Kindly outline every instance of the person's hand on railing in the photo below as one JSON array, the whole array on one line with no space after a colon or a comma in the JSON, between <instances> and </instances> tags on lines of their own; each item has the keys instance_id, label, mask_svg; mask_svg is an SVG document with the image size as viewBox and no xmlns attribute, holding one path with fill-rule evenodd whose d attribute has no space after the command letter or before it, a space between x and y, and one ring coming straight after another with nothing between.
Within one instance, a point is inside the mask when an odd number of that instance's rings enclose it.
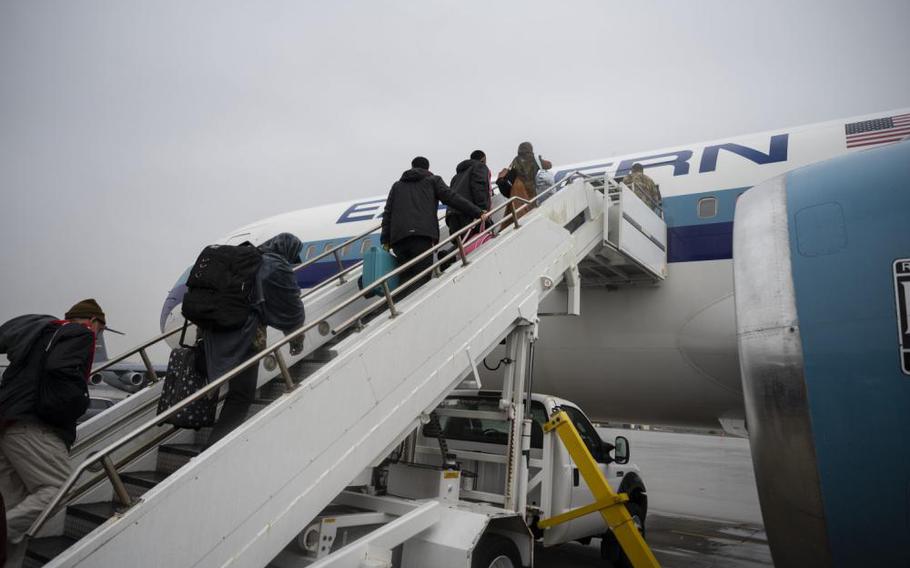
<instances>
[{"instance_id":1,"label":"person's hand on railing","mask_svg":"<svg viewBox=\"0 0 910 568\"><path fill-rule=\"evenodd\" d=\"M481 223L482 226L486 224L488 218L489 218L491 214L488 210L483 210L480 217Z\"/></svg>"}]
</instances>

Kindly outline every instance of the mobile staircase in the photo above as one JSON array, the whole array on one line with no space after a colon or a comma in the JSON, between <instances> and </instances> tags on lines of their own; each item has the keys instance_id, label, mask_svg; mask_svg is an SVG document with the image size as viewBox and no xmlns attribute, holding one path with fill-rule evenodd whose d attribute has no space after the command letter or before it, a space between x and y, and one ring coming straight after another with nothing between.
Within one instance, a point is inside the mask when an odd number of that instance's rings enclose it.
<instances>
[{"instance_id":1,"label":"mobile staircase","mask_svg":"<svg viewBox=\"0 0 910 568\"><path fill-rule=\"evenodd\" d=\"M26 565L75 566L266 566L334 500L344 498L346 487L368 484L372 469L404 442L450 392L476 373L476 363L508 337L510 348L527 357L527 346L535 337L539 302L559 288L565 296L565 314L580 313L581 266L629 282L664 279L666 230L658 216L635 209L637 198L623 184L578 175L569 176L530 202L513 197L494 210L496 237L467 255L463 245L470 226L447 238L428 253L443 256L419 276L431 276L430 281L399 302L405 283L392 291L388 281L408 264L373 284L383 291L378 299L368 299L357 285L358 265L341 271L304 295L309 322L158 417L154 415L161 384L156 383L82 425L73 456L79 464L52 504L33 525ZM169 428L162 421L199 397L208 396L250 365L259 365L260 399L256 413L227 436L203 451L206 433ZM445 518L438 504L400 505L396 521L385 512L383 539L370 545L387 551ZM155 378L145 350L179 332L175 328L106 363L111 365L137 352ZM516 454L511 494L502 505L516 512L523 506L517 484L521 474ZM287 354L287 343L305 335L305 351L294 358ZM337 248L309 261L318 262Z\"/></svg>"}]
</instances>

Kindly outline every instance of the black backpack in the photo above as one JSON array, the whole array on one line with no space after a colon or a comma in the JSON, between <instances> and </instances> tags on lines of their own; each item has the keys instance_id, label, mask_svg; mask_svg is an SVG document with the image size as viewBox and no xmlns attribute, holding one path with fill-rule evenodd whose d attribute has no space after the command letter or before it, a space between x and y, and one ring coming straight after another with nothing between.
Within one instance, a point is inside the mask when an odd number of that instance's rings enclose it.
<instances>
[{"instance_id":1,"label":"black backpack","mask_svg":"<svg viewBox=\"0 0 910 568\"><path fill-rule=\"evenodd\" d=\"M204 330L227 331L242 328L252 309L251 297L255 277L262 260L262 255L256 247L247 244L238 246L228 245L211 245L203 249L192 268L187 281L188 290L183 300L182 309L183 316Z\"/></svg>"},{"instance_id":2,"label":"black backpack","mask_svg":"<svg viewBox=\"0 0 910 568\"><path fill-rule=\"evenodd\" d=\"M90 333L80 324L61 322L53 322L50 326L54 331L41 356L41 373L38 380L35 410L40 418L51 425L65 428L72 427L88 408L90 400L87 383L88 366L92 363L88 351L93 343L86 336Z\"/></svg>"}]
</instances>

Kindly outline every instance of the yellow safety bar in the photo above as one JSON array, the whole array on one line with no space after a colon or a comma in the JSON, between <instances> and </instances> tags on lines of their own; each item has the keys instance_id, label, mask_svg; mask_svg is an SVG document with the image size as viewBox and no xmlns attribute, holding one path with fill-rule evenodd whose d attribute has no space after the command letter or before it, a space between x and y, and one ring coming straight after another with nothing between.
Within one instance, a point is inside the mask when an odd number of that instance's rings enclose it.
<instances>
[{"instance_id":1,"label":"yellow safety bar","mask_svg":"<svg viewBox=\"0 0 910 568\"><path fill-rule=\"evenodd\" d=\"M659 564L632 519L624 504L629 499L625 493L617 494L612 490L596 462L567 414L560 410L543 426L545 432L556 431L585 481L595 499L594 503L538 522L539 527L544 528L567 522L590 513L599 512L607 525L611 529L634 568L659 568Z\"/></svg>"}]
</instances>

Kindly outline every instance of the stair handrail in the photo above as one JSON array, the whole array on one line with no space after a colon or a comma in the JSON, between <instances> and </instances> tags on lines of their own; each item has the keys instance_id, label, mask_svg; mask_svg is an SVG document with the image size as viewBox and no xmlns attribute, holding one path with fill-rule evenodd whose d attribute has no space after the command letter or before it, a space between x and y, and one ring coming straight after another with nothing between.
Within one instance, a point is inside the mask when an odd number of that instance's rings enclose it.
<instances>
[{"instance_id":1,"label":"stair handrail","mask_svg":"<svg viewBox=\"0 0 910 568\"><path fill-rule=\"evenodd\" d=\"M340 268L340 272L328 277L315 286L300 295L302 299L323 288L334 280L339 279L343 284L345 275L362 264L362 260L345 269L338 253L344 247L368 236L381 228L381 224L372 227L356 236L352 237L335 247L326 250L311 259L293 267L295 273L333 254ZM146 374L152 382L159 380L157 374L146 352L148 348L180 332L181 328L179 327L153 337L95 367L90 371L90 375L100 372L134 355L139 354L146 368Z\"/></svg>"},{"instance_id":2,"label":"stair handrail","mask_svg":"<svg viewBox=\"0 0 910 568\"><path fill-rule=\"evenodd\" d=\"M112 485L117 498L123 505L130 506L132 502L112 459L112 454L146 432L159 426L187 406L208 395L250 367L270 355L276 359L289 393L296 387L280 348L300 337L363 296L378 285L383 287L384 297L360 312L360 318L386 303L394 317L397 313L392 297L427 274L433 272L444 262L456 255L460 256L464 267L469 264L464 248L466 235L481 223L478 218L415 258L370 284L368 292L360 291L331 309L318 320L304 325L258 353L250 357L194 393L103 448L87 456L70 474L53 499L33 523L26 534L29 539L38 532L85 471L94 463L100 462ZM513 225L516 231L520 228L518 211L531 212L534 204L563 186L579 177L589 179L593 177L580 172L574 172L530 199L511 197L490 211L488 216L507 209L509 214L477 235L492 231L500 224ZM452 241L456 243L457 249L447 254L429 267L400 285L394 290L389 289L389 280ZM352 318L332 331L336 333L360 319Z\"/></svg>"}]
</instances>

